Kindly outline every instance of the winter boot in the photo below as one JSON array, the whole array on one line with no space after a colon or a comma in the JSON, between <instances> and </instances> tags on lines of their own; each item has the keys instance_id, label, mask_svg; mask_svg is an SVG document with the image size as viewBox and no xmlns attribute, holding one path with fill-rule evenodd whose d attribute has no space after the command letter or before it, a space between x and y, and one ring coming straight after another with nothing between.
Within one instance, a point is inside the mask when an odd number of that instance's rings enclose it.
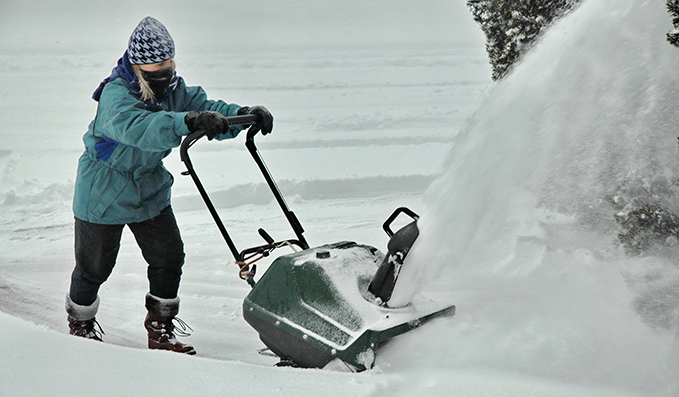
<instances>
[{"instance_id":1,"label":"winter boot","mask_svg":"<svg viewBox=\"0 0 679 397\"><path fill-rule=\"evenodd\" d=\"M179 298L169 299L159 298L147 293L146 300L146 307L148 311L144 324L148 334L148 348L154 349L166 350L193 355L197 353L192 346L179 342L175 336L190 336L187 330L192 330L185 322L176 317L179 309Z\"/></svg>"},{"instance_id":2,"label":"winter boot","mask_svg":"<svg viewBox=\"0 0 679 397\"><path fill-rule=\"evenodd\" d=\"M69 332L71 335L99 341L103 341L102 337L104 334L103 330L95 318L99 304L99 297L97 297L94 303L89 306L78 305L71 300L69 295L67 293L66 300L66 310L68 314Z\"/></svg>"}]
</instances>

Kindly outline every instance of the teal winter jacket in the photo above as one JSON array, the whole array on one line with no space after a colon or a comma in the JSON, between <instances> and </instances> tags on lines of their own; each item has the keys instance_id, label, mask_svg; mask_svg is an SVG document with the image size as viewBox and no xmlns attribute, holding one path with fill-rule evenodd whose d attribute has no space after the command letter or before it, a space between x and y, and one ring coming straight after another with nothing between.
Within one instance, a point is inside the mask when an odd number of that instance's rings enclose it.
<instances>
[{"instance_id":1,"label":"teal winter jacket","mask_svg":"<svg viewBox=\"0 0 679 397\"><path fill-rule=\"evenodd\" d=\"M163 165L162 159L169 155L172 149L180 145L182 137L190 133L183 119L189 111L217 111L226 116L236 115L241 106L220 101L208 100L205 91L200 87L187 87L181 77L175 77L170 87L160 102L145 102L140 99L139 87L125 54L111 76L102 83L94 97L99 103L95 119L90 124L87 132L84 136L85 153L80 157L75 187L73 209L76 217L92 223L107 224L124 224L145 221L158 215L170 202L173 178ZM228 132L218 139L234 138L242 129L238 127L231 127Z\"/></svg>"}]
</instances>

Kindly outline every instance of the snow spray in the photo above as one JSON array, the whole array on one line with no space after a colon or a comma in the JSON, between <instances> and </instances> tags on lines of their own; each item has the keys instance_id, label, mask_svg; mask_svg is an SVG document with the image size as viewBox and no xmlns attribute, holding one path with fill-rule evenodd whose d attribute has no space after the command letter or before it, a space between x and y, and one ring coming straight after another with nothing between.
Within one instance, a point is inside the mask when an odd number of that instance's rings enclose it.
<instances>
[{"instance_id":1,"label":"snow spray","mask_svg":"<svg viewBox=\"0 0 679 397\"><path fill-rule=\"evenodd\" d=\"M665 33L673 27L664 1L626 0L588 0L549 30L508 77L494 85L458 135L443 167L444 172L427 193L428 210L420 219L421 235L406 261L392 299L407 300L420 289L446 293L459 310L454 318L419 332L429 334L412 348L427 352L410 361L418 365L434 362L454 367L474 365L506 369L584 383L603 383L629 389L658 392L669 395L676 391L679 366L675 337L679 332L679 248L675 242L653 252L631 255L619 245L620 225L615 221L621 205L634 199L630 191L658 197L652 186L658 181L666 208L679 214L678 180L679 172L679 106L679 50L666 42Z\"/></svg>"}]
</instances>

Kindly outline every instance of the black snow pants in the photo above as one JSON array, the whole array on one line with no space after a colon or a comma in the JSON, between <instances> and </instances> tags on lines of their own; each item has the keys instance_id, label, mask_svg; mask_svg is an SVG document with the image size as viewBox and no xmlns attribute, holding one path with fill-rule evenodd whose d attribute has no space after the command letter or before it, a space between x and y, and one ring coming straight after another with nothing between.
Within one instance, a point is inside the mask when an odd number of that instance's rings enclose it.
<instances>
[{"instance_id":1,"label":"black snow pants","mask_svg":"<svg viewBox=\"0 0 679 397\"><path fill-rule=\"evenodd\" d=\"M169 205L156 217L146 221L126 224L133 234L145 260L148 264L147 273L150 294L160 298L173 299L177 296L185 256L181 236L172 210ZM95 224L75 218L75 251L76 265L71 277L70 298L76 304L86 306L93 304L97 297L100 286L108 279L114 267L119 250L124 224L117 225Z\"/></svg>"}]
</instances>

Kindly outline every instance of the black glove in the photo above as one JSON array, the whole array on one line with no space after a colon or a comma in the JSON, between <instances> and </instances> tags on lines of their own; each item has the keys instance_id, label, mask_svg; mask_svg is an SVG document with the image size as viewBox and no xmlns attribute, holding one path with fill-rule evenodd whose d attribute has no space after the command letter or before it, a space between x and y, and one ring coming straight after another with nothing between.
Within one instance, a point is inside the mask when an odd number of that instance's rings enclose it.
<instances>
[{"instance_id":1,"label":"black glove","mask_svg":"<svg viewBox=\"0 0 679 397\"><path fill-rule=\"evenodd\" d=\"M204 130L209 140L213 139L219 135L228 131L229 125L227 118L219 112L213 111L203 111L199 112L195 111L190 111L185 117L185 122L190 132L194 132L200 130Z\"/></svg>"},{"instance_id":2,"label":"black glove","mask_svg":"<svg viewBox=\"0 0 679 397\"><path fill-rule=\"evenodd\" d=\"M272 132L273 126L273 117L269 111L263 106L255 106L251 107L244 107L238 110L238 115L254 114L259 115L261 119L258 123L253 126L250 130L262 131L262 135L266 135Z\"/></svg>"}]
</instances>

